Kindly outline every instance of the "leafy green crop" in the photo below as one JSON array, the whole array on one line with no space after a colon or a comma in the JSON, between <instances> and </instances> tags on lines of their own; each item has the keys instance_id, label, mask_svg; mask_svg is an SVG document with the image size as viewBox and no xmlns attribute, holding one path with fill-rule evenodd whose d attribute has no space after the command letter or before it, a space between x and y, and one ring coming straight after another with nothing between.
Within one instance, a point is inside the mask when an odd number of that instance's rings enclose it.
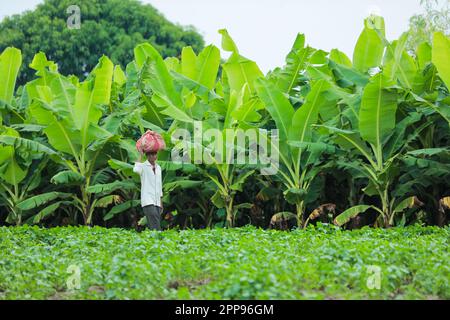
<instances>
[{"instance_id":1,"label":"leafy green crop","mask_svg":"<svg viewBox=\"0 0 450 320\"><path fill-rule=\"evenodd\" d=\"M146 231L139 233L127 230L96 227L62 227L47 229L26 226L0 228L0 299L67 299L71 298L94 299L349 299L450 299L450 257L448 249L450 228L412 226L403 228L378 229L366 228L355 231L344 231L331 225L320 224L291 232L258 229L251 226L233 229L175 230L160 232ZM72 264L80 269L80 289L68 290L66 282L72 274L67 270ZM367 282L372 266L381 268L380 289L369 289Z\"/></svg>"}]
</instances>

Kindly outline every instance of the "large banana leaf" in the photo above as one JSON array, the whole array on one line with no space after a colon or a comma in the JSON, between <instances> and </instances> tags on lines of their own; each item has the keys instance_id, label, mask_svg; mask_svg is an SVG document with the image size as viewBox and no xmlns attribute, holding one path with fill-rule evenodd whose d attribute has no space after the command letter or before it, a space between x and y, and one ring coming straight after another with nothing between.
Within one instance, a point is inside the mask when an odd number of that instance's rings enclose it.
<instances>
[{"instance_id":1,"label":"large banana leaf","mask_svg":"<svg viewBox=\"0 0 450 320\"><path fill-rule=\"evenodd\" d=\"M385 46L381 36L384 35L384 19L380 17L375 17L376 22L368 18L365 21L365 26L358 40L354 50L353 59L353 64L355 68L362 72L366 72L370 69L381 65L383 55Z\"/></svg>"},{"instance_id":2,"label":"large banana leaf","mask_svg":"<svg viewBox=\"0 0 450 320\"><path fill-rule=\"evenodd\" d=\"M306 75L312 80L319 80L321 79L329 81L333 81L333 75L331 70L329 64L328 52L321 50L315 50L312 54L309 62L306 68Z\"/></svg>"},{"instance_id":3,"label":"large banana leaf","mask_svg":"<svg viewBox=\"0 0 450 320\"><path fill-rule=\"evenodd\" d=\"M28 170L23 170L18 164L15 158L14 152L21 149L38 154L45 154L50 156L54 161L59 162L68 161L60 157L55 151L39 142L23 138L20 137L16 131L8 127L6 133L0 135L0 142L6 146L0 146L0 153L4 156L0 156L0 168L5 159L9 159L2 172L6 175L3 177L7 182L12 184L21 182L26 175Z\"/></svg>"},{"instance_id":4,"label":"large banana leaf","mask_svg":"<svg viewBox=\"0 0 450 320\"><path fill-rule=\"evenodd\" d=\"M86 178L77 172L71 171L62 171L54 175L50 180L50 182L55 184L76 185L80 185L84 183Z\"/></svg>"},{"instance_id":5,"label":"large banana leaf","mask_svg":"<svg viewBox=\"0 0 450 320\"><path fill-rule=\"evenodd\" d=\"M388 80L381 74L377 74L365 88L363 93L360 111L359 112L359 129L362 138L375 146L378 151L381 152L382 144L387 135L388 135L395 126L396 120L395 116L397 108L397 93L386 90L385 86Z\"/></svg>"},{"instance_id":6,"label":"large banana leaf","mask_svg":"<svg viewBox=\"0 0 450 320\"><path fill-rule=\"evenodd\" d=\"M16 139L19 139L20 137L17 131L11 128L4 127L2 134L0 136L0 178L4 181L11 185L16 186L25 178L27 174L27 170L22 169L17 162L14 147Z\"/></svg>"},{"instance_id":7,"label":"large banana leaf","mask_svg":"<svg viewBox=\"0 0 450 320\"><path fill-rule=\"evenodd\" d=\"M55 212L61 205L71 205L72 203L68 201L59 201L54 203L53 203L41 210L35 215L30 218L26 222L32 224L30 223L36 224L40 222L45 218L49 216Z\"/></svg>"},{"instance_id":8,"label":"large banana leaf","mask_svg":"<svg viewBox=\"0 0 450 320\"><path fill-rule=\"evenodd\" d=\"M319 126L327 129L330 133L334 133L336 135L335 140L336 143L343 148L348 150L352 150L352 152L356 152L366 157L369 162L373 161L370 150L367 146L365 142L361 139L358 133L352 131L346 130L324 125Z\"/></svg>"},{"instance_id":9,"label":"large banana leaf","mask_svg":"<svg viewBox=\"0 0 450 320\"><path fill-rule=\"evenodd\" d=\"M50 192L34 196L23 201L16 206L22 210L29 210L38 207L51 201L60 198L66 198L71 197L71 194L67 193L52 191L54 192Z\"/></svg>"},{"instance_id":10,"label":"large banana leaf","mask_svg":"<svg viewBox=\"0 0 450 320\"><path fill-rule=\"evenodd\" d=\"M340 64L339 62L335 62L335 59L342 61L342 58L336 57L333 59L330 56L329 67L334 71L336 79L336 83L340 86L344 88L353 86L354 84L360 87L364 87L368 83L369 79L368 75L362 73L356 69L351 66L345 65Z\"/></svg>"},{"instance_id":11,"label":"large banana leaf","mask_svg":"<svg viewBox=\"0 0 450 320\"><path fill-rule=\"evenodd\" d=\"M330 52L330 59L339 64L350 68L352 67L352 63L350 59L348 58L346 54L337 49L332 49Z\"/></svg>"},{"instance_id":12,"label":"large banana leaf","mask_svg":"<svg viewBox=\"0 0 450 320\"><path fill-rule=\"evenodd\" d=\"M267 109L274 120L279 131L280 141L286 141L288 138L291 125L294 114L294 109L287 98L283 94L276 86L267 80L261 78L256 81L256 90L258 94L261 99L265 104Z\"/></svg>"},{"instance_id":13,"label":"large banana leaf","mask_svg":"<svg viewBox=\"0 0 450 320\"><path fill-rule=\"evenodd\" d=\"M197 57L194 51L191 46L187 46L189 47L185 47L182 49L181 58L181 72L183 75L192 79L195 79L196 75L196 67Z\"/></svg>"},{"instance_id":14,"label":"large banana leaf","mask_svg":"<svg viewBox=\"0 0 450 320\"><path fill-rule=\"evenodd\" d=\"M429 43L425 42L422 42L418 47L416 51L418 65L421 70L424 70L428 63L432 62L432 48Z\"/></svg>"},{"instance_id":15,"label":"large banana leaf","mask_svg":"<svg viewBox=\"0 0 450 320\"><path fill-rule=\"evenodd\" d=\"M421 114L411 112L409 115L397 123L389 138L385 144L383 150L383 156L387 159L395 155L396 152L407 146L407 140L405 140L405 134L406 130L421 119ZM420 130L416 129L411 137L415 136L416 134L420 134Z\"/></svg>"},{"instance_id":16,"label":"large banana leaf","mask_svg":"<svg viewBox=\"0 0 450 320\"><path fill-rule=\"evenodd\" d=\"M193 180L177 180L175 181L169 182L164 184L164 193L166 193L166 194L179 188L180 189L189 189L201 186L204 182L203 181Z\"/></svg>"},{"instance_id":17,"label":"large banana leaf","mask_svg":"<svg viewBox=\"0 0 450 320\"><path fill-rule=\"evenodd\" d=\"M134 50L136 64L139 69L148 68L149 72L145 78L145 79L150 85L152 89L160 95L168 99L176 106L180 108L181 106L181 99L179 95L175 90L173 78L171 77L166 65L161 56L155 48L148 43L144 43L137 46Z\"/></svg>"},{"instance_id":18,"label":"large banana leaf","mask_svg":"<svg viewBox=\"0 0 450 320\"><path fill-rule=\"evenodd\" d=\"M236 46L226 30L223 29L218 32L222 34L222 46L224 50L231 51L233 52L225 64L223 64L223 68L226 73L229 85L231 90L240 91L246 82L250 90L253 94L255 91L255 79L265 76L264 75L255 62L248 59L240 55L239 54Z\"/></svg>"},{"instance_id":19,"label":"large banana leaf","mask_svg":"<svg viewBox=\"0 0 450 320\"><path fill-rule=\"evenodd\" d=\"M2 144L13 146L15 150L16 149L23 147L25 149L29 151L48 154L49 155L55 155L56 153L55 151L48 147L36 141L31 140L22 138L18 136L8 135L0 135L0 143L4 143Z\"/></svg>"},{"instance_id":20,"label":"large banana leaf","mask_svg":"<svg viewBox=\"0 0 450 320\"><path fill-rule=\"evenodd\" d=\"M223 49L224 50L230 52L236 53L238 54L239 52L237 47L234 41L231 37L226 29L221 29L217 31L222 35L222 40L221 45Z\"/></svg>"},{"instance_id":21,"label":"large banana leaf","mask_svg":"<svg viewBox=\"0 0 450 320\"><path fill-rule=\"evenodd\" d=\"M8 161L0 166L0 176L3 180L12 185L16 186L25 178L27 174L27 170L23 169L18 163L15 156L13 151L3 150L0 146L0 151L4 153L3 157Z\"/></svg>"},{"instance_id":22,"label":"large banana leaf","mask_svg":"<svg viewBox=\"0 0 450 320\"><path fill-rule=\"evenodd\" d=\"M119 86L117 87L122 87L127 81L127 76L123 70L122 69L120 65L116 65L114 68L113 75L113 82Z\"/></svg>"},{"instance_id":23,"label":"large banana leaf","mask_svg":"<svg viewBox=\"0 0 450 320\"><path fill-rule=\"evenodd\" d=\"M406 32L398 41L394 41L392 44L388 45L386 54L385 59L384 74L391 79L396 80L398 79L403 86L409 89L412 89L414 81L417 75L418 69L415 61L413 57L408 54L405 49L408 37Z\"/></svg>"},{"instance_id":24,"label":"large banana leaf","mask_svg":"<svg viewBox=\"0 0 450 320\"><path fill-rule=\"evenodd\" d=\"M150 98L143 94L141 94L141 98L143 103L146 108L146 112L143 115L143 120L148 121L153 124L162 128L165 127L166 121L164 116L161 112L164 108L156 106L155 104Z\"/></svg>"},{"instance_id":25,"label":"large banana leaf","mask_svg":"<svg viewBox=\"0 0 450 320\"><path fill-rule=\"evenodd\" d=\"M173 118L174 119L182 122L191 123L195 120L182 109L173 104L171 100L159 95L158 93L154 93L152 99L152 100L158 107L163 108L159 113L164 114Z\"/></svg>"},{"instance_id":26,"label":"large banana leaf","mask_svg":"<svg viewBox=\"0 0 450 320\"><path fill-rule=\"evenodd\" d=\"M201 98L208 102L211 102L217 99L222 99L222 97L212 90L196 81L189 78L180 73L175 72L171 70L171 74L176 82L185 88L197 94Z\"/></svg>"},{"instance_id":27,"label":"large banana leaf","mask_svg":"<svg viewBox=\"0 0 450 320\"><path fill-rule=\"evenodd\" d=\"M289 139L292 141L307 142L311 140L313 125L317 123L318 118L319 108L326 100L323 96L323 92L331 86L324 80L319 80L313 85L311 90L309 94L307 95L305 103L297 110L292 118L292 124L289 131Z\"/></svg>"},{"instance_id":28,"label":"large banana leaf","mask_svg":"<svg viewBox=\"0 0 450 320\"><path fill-rule=\"evenodd\" d=\"M21 51L13 47L9 47L4 50L0 56L0 100L5 102L9 104L12 100L13 95L17 77L22 61Z\"/></svg>"},{"instance_id":29,"label":"large banana leaf","mask_svg":"<svg viewBox=\"0 0 450 320\"><path fill-rule=\"evenodd\" d=\"M136 207L141 204L141 201L139 200L130 200L125 202L124 202L115 206L103 217L104 221L110 220L111 219L118 214L130 209Z\"/></svg>"},{"instance_id":30,"label":"large banana leaf","mask_svg":"<svg viewBox=\"0 0 450 320\"><path fill-rule=\"evenodd\" d=\"M102 115L102 111L99 106L109 104L111 89L113 71L114 65L107 57L103 56L99 61L99 63L92 72L93 79L82 83L78 89L77 87L74 109L76 113L79 126L81 123L81 136L82 148L85 149L93 142L104 138L102 134L99 134L99 130L97 123Z\"/></svg>"},{"instance_id":31,"label":"large banana leaf","mask_svg":"<svg viewBox=\"0 0 450 320\"><path fill-rule=\"evenodd\" d=\"M95 203L95 207L104 208L105 208L114 203L115 204L122 202L122 197L118 195L109 195L105 196L96 200Z\"/></svg>"},{"instance_id":32,"label":"large banana leaf","mask_svg":"<svg viewBox=\"0 0 450 320\"><path fill-rule=\"evenodd\" d=\"M218 48L213 45L209 45L203 49L203 50L197 57L191 47L185 47L182 51L182 58L181 62L182 74L187 77L206 87L211 90L214 88L220 63L220 52Z\"/></svg>"},{"instance_id":33,"label":"large banana leaf","mask_svg":"<svg viewBox=\"0 0 450 320\"><path fill-rule=\"evenodd\" d=\"M117 190L133 190L137 187L136 186L134 182L130 180L126 180L122 181L115 181L111 183L102 184L94 185L88 187L87 190L88 193L100 193L109 192L107 193Z\"/></svg>"},{"instance_id":34,"label":"large banana leaf","mask_svg":"<svg viewBox=\"0 0 450 320\"><path fill-rule=\"evenodd\" d=\"M52 63L46 60L45 55L39 53L33 60L32 66L36 69L41 77L31 82L27 86L29 95L32 100L30 107L30 113L37 123L46 126L44 132L47 136L50 143L55 149L77 157L83 152L94 142L103 141L104 132L98 128L97 124L102 114L100 105L109 104L113 69L113 63L106 57L102 57L87 80L81 84L75 83L64 77L52 69Z\"/></svg>"},{"instance_id":35,"label":"large banana leaf","mask_svg":"<svg viewBox=\"0 0 450 320\"><path fill-rule=\"evenodd\" d=\"M319 80L313 84L312 88L308 95L307 95L305 103L295 112L293 117L289 132L289 141L296 141L302 143L311 141L313 129L313 125L317 124L320 107L324 105L328 101L323 97L323 92L331 86L324 80ZM292 152L295 159L296 166L300 166L300 159L303 149L293 148ZM290 145L293 146L292 142Z\"/></svg>"},{"instance_id":36,"label":"large banana leaf","mask_svg":"<svg viewBox=\"0 0 450 320\"><path fill-rule=\"evenodd\" d=\"M76 127L79 129L87 130L89 123L97 123L102 115L102 110L98 107L101 105L105 105L109 104L111 89L112 77L114 65L107 57L104 56L100 59L98 64L92 72L93 79L80 84L80 87L76 89L75 103L73 107L73 111L76 115L75 119Z\"/></svg>"},{"instance_id":37,"label":"large banana leaf","mask_svg":"<svg viewBox=\"0 0 450 320\"><path fill-rule=\"evenodd\" d=\"M260 99L256 97L257 98L252 98L247 101L243 102L243 104L235 109L232 113L232 117L237 120L240 125L250 122L256 123L261 120L261 115L257 111L264 108L264 105Z\"/></svg>"},{"instance_id":38,"label":"large banana leaf","mask_svg":"<svg viewBox=\"0 0 450 320\"><path fill-rule=\"evenodd\" d=\"M224 125L223 128L231 128L233 123L235 122L235 120L233 116L239 108L241 108L244 103L244 102L249 100L249 96L248 87L246 83L245 83L239 92L233 90L230 92L229 99L224 121Z\"/></svg>"},{"instance_id":39,"label":"large banana leaf","mask_svg":"<svg viewBox=\"0 0 450 320\"><path fill-rule=\"evenodd\" d=\"M337 216L333 221L335 225L341 226L345 224L351 220L353 218L366 211L370 208L374 208L373 206L369 205L357 205L346 210Z\"/></svg>"},{"instance_id":40,"label":"large banana leaf","mask_svg":"<svg viewBox=\"0 0 450 320\"><path fill-rule=\"evenodd\" d=\"M67 105L73 105L73 100L69 99L74 96L75 84L70 81L66 78L61 76L57 71L57 65L53 62L48 60L43 52L38 52L33 58L30 68L36 71L37 78L27 83L26 88L30 101L34 99L40 99L48 103L50 103L54 97L51 90L53 87L53 91L62 92L62 94L56 99L58 102L53 104L54 108L62 111L66 111ZM73 110L68 110L71 114L74 122L74 115Z\"/></svg>"},{"instance_id":41,"label":"large banana leaf","mask_svg":"<svg viewBox=\"0 0 450 320\"><path fill-rule=\"evenodd\" d=\"M298 34L295 41L293 46L290 52L286 58L286 63L285 68L281 69L277 77L276 85L282 92L287 93L291 93L292 89L298 85L299 79L302 71L306 69L311 55L315 50L309 47L304 48L305 42L305 36L302 34Z\"/></svg>"},{"instance_id":42,"label":"large banana leaf","mask_svg":"<svg viewBox=\"0 0 450 320\"><path fill-rule=\"evenodd\" d=\"M450 39L440 32L434 33L432 55L432 62L436 67L438 71L440 77L444 82L450 90L450 66L449 62L450 56Z\"/></svg>"}]
</instances>

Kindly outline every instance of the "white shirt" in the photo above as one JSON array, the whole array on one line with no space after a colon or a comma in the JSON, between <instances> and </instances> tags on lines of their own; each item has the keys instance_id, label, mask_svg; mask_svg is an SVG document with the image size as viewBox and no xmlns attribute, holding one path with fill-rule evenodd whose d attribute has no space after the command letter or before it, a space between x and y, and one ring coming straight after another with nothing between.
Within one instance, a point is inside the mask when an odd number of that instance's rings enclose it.
<instances>
[{"instance_id":1,"label":"white shirt","mask_svg":"<svg viewBox=\"0 0 450 320\"><path fill-rule=\"evenodd\" d=\"M161 198L163 194L162 189L162 182L161 167L155 162L155 173L153 172L153 168L147 159L144 163L136 162L134 166L133 171L139 174L141 179L141 206L154 205L161 207Z\"/></svg>"}]
</instances>

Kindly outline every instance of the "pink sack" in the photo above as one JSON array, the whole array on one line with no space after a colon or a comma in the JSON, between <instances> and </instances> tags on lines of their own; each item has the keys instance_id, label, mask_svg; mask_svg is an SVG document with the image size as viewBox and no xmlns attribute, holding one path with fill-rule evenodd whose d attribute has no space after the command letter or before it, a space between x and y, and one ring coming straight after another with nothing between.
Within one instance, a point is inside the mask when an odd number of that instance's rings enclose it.
<instances>
[{"instance_id":1,"label":"pink sack","mask_svg":"<svg viewBox=\"0 0 450 320\"><path fill-rule=\"evenodd\" d=\"M147 130L136 143L136 147L138 151L143 153L159 151L166 148L164 140L160 134L156 132L149 130Z\"/></svg>"}]
</instances>

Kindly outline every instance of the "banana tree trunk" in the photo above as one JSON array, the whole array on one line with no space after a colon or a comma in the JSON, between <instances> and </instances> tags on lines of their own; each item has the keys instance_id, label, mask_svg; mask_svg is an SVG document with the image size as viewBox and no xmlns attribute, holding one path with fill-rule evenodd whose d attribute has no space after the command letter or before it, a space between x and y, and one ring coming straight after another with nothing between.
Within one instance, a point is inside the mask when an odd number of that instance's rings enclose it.
<instances>
[{"instance_id":1,"label":"banana tree trunk","mask_svg":"<svg viewBox=\"0 0 450 320\"><path fill-rule=\"evenodd\" d=\"M384 227L387 228L393 227L390 221L390 217L391 217L389 208L387 207L385 208L383 208L384 216L383 214L383 219Z\"/></svg>"},{"instance_id":2,"label":"banana tree trunk","mask_svg":"<svg viewBox=\"0 0 450 320\"><path fill-rule=\"evenodd\" d=\"M22 223L22 215L20 211L18 209L17 217L16 226L20 226Z\"/></svg>"},{"instance_id":3,"label":"banana tree trunk","mask_svg":"<svg viewBox=\"0 0 450 320\"><path fill-rule=\"evenodd\" d=\"M389 200L388 189L387 185L384 189L384 191L381 195L382 207L383 215L382 220L383 218L383 224L385 228L389 228L392 226L390 221L391 215L391 211L389 205Z\"/></svg>"},{"instance_id":4,"label":"banana tree trunk","mask_svg":"<svg viewBox=\"0 0 450 320\"><path fill-rule=\"evenodd\" d=\"M297 224L298 228L302 228L304 225L303 210L304 212L304 202L302 201L298 203L297 202L296 206Z\"/></svg>"},{"instance_id":5,"label":"banana tree trunk","mask_svg":"<svg viewBox=\"0 0 450 320\"><path fill-rule=\"evenodd\" d=\"M93 225L92 224L92 216L91 209L90 196L87 192L86 190L87 186L81 186L81 197L83 205L82 210L83 219L84 225L89 226Z\"/></svg>"},{"instance_id":6,"label":"banana tree trunk","mask_svg":"<svg viewBox=\"0 0 450 320\"><path fill-rule=\"evenodd\" d=\"M233 205L233 197L230 197L230 199L227 204L226 207L226 215L227 213L226 222L226 226L229 227L234 227L234 222Z\"/></svg>"}]
</instances>

